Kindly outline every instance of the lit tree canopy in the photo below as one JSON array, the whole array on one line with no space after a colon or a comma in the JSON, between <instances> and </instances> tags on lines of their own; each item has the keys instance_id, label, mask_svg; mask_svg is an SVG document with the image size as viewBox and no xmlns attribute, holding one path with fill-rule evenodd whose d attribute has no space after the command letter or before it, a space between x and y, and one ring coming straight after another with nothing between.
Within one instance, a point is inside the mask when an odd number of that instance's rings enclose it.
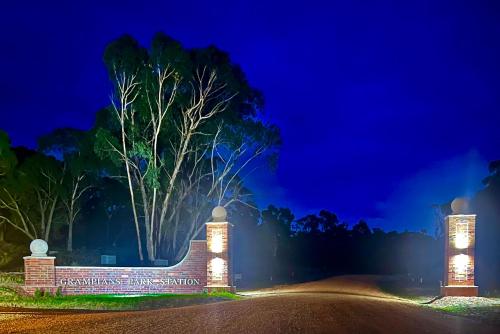
<instances>
[{"instance_id":1,"label":"lit tree canopy","mask_svg":"<svg viewBox=\"0 0 500 334\"><path fill-rule=\"evenodd\" d=\"M149 49L142 48L131 36L125 36L111 43L105 51L104 60L114 87L111 106L98 113L95 129L96 134L95 151L100 157L112 162L117 170L111 171L127 183L133 211L140 257L142 258L142 243L144 239L149 260L162 256L178 260L187 249L190 239L199 232L214 205L228 206L236 201L250 204L248 193L243 184L244 176L260 161L267 161L271 167L275 160L279 143L279 134L276 127L264 123L261 119L263 100L261 94L250 86L240 68L232 63L227 54L212 46L202 49L187 50L165 34L156 34Z\"/></svg>"}]
</instances>

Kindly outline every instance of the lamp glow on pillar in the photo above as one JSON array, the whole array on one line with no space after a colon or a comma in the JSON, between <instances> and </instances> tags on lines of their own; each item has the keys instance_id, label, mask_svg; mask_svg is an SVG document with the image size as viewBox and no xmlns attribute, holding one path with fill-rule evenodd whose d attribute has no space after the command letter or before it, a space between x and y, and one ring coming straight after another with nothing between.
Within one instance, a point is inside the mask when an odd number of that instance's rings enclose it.
<instances>
[{"instance_id":1,"label":"lamp glow on pillar","mask_svg":"<svg viewBox=\"0 0 500 334\"><path fill-rule=\"evenodd\" d=\"M466 223L461 222L456 224L455 244L455 248L460 249L465 249L469 247L469 237L468 224Z\"/></svg>"},{"instance_id":2,"label":"lamp glow on pillar","mask_svg":"<svg viewBox=\"0 0 500 334\"><path fill-rule=\"evenodd\" d=\"M223 251L223 234L221 230L214 230L212 235L211 242L211 252L216 253L222 253Z\"/></svg>"},{"instance_id":3,"label":"lamp glow on pillar","mask_svg":"<svg viewBox=\"0 0 500 334\"><path fill-rule=\"evenodd\" d=\"M469 256L464 254L460 254L453 257L454 275L455 280L460 281L466 281L467 279L467 273L469 260Z\"/></svg>"},{"instance_id":4,"label":"lamp glow on pillar","mask_svg":"<svg viewBox=\"0 0 500 334\"><path fill-rule=\"evenodd\" d=\"M212 279L215 280L222 280L225 269L225 261L222 259L217 257L211 260L212 274Z\"/></svg>"}]
</instances>

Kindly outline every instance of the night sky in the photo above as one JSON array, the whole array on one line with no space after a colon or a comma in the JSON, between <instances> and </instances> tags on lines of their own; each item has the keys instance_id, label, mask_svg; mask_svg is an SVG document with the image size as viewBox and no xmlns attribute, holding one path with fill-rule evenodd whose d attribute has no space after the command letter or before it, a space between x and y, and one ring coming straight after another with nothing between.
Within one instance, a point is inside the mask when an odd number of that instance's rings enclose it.
<instances>
[{"instance_id":1,"label":"night sky","mask_svg":"<svg viewBox=\"0 0 500 334\"><path fill-rule=\"evenodd\" d=\"M108 104L111 90L102 60L105 45L126 32L147 46L155 32L163 31L189 47L201 47L213 44L230 53L234 62L241 65L252 85L263 91L266 99L265 117L281 127L283 140L280 162L276 174L257 172L250 182L261 208L271 203L292 208L297 216L327 208L352 224L362 217L372 225L388 229L433 231L431 204L445 202L461 195L471 195L481 188L481 179L487 175L487 162L500 157L500 1L422 1L333 1L162 1L123 1L67 2L63 5L52 5L45 1L12 1L2 4L0 11L0 128L8 132L14 144L35 147L37 137L59 127L91 128L96 110Z\"/></svg>"}]
</instances>

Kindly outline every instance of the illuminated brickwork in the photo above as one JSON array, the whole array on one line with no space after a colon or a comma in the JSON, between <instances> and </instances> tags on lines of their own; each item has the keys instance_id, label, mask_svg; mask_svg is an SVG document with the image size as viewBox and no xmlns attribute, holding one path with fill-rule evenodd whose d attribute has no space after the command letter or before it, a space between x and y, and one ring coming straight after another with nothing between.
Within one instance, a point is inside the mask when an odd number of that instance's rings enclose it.
<instances>
[{"instance_id":1,"label":"illuminated brickwork","mask_svg":"<svg viewBox=\"0 0 500 334\"><path fill-rule=\"evenodd\" d=\"M92 294L114 294L183 293L187 294L218 290L234 291L231 272L232 264L230 260L231 246L231 224L225 222L227 214L223 207L216 207L212 213L214 222L206 223L207 240L192 240L186 257L179 263L170 267L105 267L75 266L55 266L55 258L45 256L48 245L42 240L36 240L32 242L32 256L24 257L25 269L25 280L24 291L29 294L33 294L37 289L53 293L59 290L63 295Z\"/></svg>"},{"instance_id":2,"label":"illuminated brickwork","mask_svg":"<svg viewBox=\"0 0 500 334\"><path fill-rule=\"evenodd\" d=\"M441 291L442 295L447 296L478 296L478 288L475 284L475 263L474 259L475 241L475 225L476 215L471 215L458 214L452 215L446 217L445 226L445 270L443 284Z\"/></svg>"},{"instance_id":3,"label":"illuminated brickwork","mask_svg":"<svg viewBox=\"0 0 500 334\"><path fill-rule=\"evenodd\" d=\"M24 259L25 277L25 291L30 294L33 294L37 288L41 290L48 291L54 293L57 289L55 282L55 257L40 257L29 256L22 258Z\"/></svg>"},{"instance_id":4,"label":"illuminated brickwork","mask_svg":"<svg viewBox=\"0 0 500 334\"><path fill-rule=\"evenodd\" d=\"M232 272L231 274L232 265L230 259L231 246L229 241L231 233L231 225L227 222L210 222L206 224L207 244L207 287L209 291L214 290L226 290L233 291L234 289L232 282Z\"/></svg>"},{"instance_id":5,"label":"illuminated brickwork","mask_svg":"<svg viewBox=\"0 0 500 334\"><path fill-rule=\"evenodd\" d=\"M206 290L207 282L207 249L205 240L193 240L188 252L184 259L179 264L169 267L100 267L78 266L55 266L55 257L25 257L25 282L24 291L29 294L33 294L38 289L53 293L59 289L63 295L94 294L136 294L159 293L178 293L183 294L200 293Z\"/></svg>"}]
</instances>

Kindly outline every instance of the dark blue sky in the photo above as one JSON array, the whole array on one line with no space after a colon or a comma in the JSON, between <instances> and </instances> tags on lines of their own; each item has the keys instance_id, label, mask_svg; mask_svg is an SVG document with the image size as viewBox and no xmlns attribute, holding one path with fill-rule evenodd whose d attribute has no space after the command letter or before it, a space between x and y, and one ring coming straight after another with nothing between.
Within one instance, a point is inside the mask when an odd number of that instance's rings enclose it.
<instances>
[{"instance_id":1,"label":"dark blue sky","mask_svg":"<svg viewBox=\"0 0 500 334\"><path fill-rule=\"evenodd\" d=\"M92 125L95 111L107 104L110 89L102 61L102 53L107 43L127 32L147 45L155 32L163 31L190 47L201 47L213 44L229 52L234 62L241 65L252 84L266 95L266 116L281 128L284 142L277 174L256 173L251 182L261 206L270 203L290 207L299 215L326 207L351 223L361 218L387 229L433 229L431 204L447 201L458 195L471 194L481 188L481 180L487 173L487 161L500 158L500 7L497 1L382 1L267 1L234 1L100 1L96 3L69 1L59 6L43 1L14 1L2 5L0 12L0 127L8 132L16 145L34 146L37 137L57 127L70 126L86 129Z\"/></svg>"}]
</instances>

